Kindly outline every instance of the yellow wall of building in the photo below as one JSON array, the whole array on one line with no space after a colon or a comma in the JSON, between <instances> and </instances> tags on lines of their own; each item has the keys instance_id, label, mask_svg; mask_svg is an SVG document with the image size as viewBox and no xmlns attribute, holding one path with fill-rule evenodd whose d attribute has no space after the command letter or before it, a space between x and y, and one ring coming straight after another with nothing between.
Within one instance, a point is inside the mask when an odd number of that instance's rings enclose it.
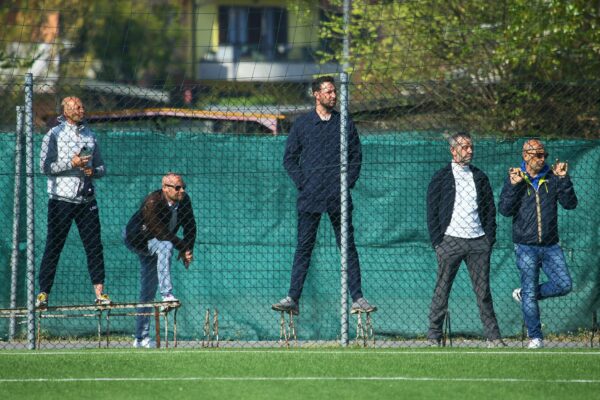
<instances>
[{"instance_id":1,"label":"yellow wall of building","mask_svg":"<svg viewBox=\"0 0 600 400\"><path fill-rule=\"evenodd\" d=\"M218 10L219 5L234 6L263 7L280 7L288 9L288 41L291 46L290 57L299 59L302 55L301 47L309 46L315 48L319 44L318 31L318 12L316 2L312 9L307 9L304 2L301 8L295 7L292 2L277 0L244 0L224 1L198 1L196 10L197 16L196 53L197 58L196 62L200 62L209 51L216 52L218 48L219 31Z\"/></svg>"}]
</instances>

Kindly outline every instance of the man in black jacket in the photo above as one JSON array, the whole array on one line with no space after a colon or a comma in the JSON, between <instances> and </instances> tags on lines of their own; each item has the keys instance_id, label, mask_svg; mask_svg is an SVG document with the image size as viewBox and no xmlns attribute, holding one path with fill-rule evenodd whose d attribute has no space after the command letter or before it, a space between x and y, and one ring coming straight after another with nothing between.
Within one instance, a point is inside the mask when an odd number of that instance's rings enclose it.
<instances>
[{"instance_id":1,"label":"man in black jacket","mask_svg":"<svg viewBox=\"0 0 600 400\"><path fill-rule=\"evenodd\" d=\"M568 175L568 164L557 161L551 169L546 163L548 155L542 142L534 138L524 143L522 154L523 159L520 168L510 168L501 193L499 210L502 215L513 218L513 238L518 268L520 272L521 288L514 289L513 298L521 304L522 311L530 340L528 348L535 349L543 347L543 338L538 300L565 295L572 291L572 281L563 252L559 244L558 225L558 204L568 210L576 208L578 202L571 179ZM548 281L539 285L540 268L547 275Z\"/></svg>"},{"instance_id":2,"label":"man in black jacket","mask_svg":"<svg viewBox=\"0 0 600 400\"><path fill-rule=\"evenodd\" d=\"M158 284L163 301L177 302L179 300L173 296L170 273L173 250L176 249L186 269L193 259L193 250L196 234L196 226L191 201L185 190L186 186L181 176L174 173L169 173L162 178L162 189L150 193L145 199L140 209L132 216L125 229L124 240L127 247L138 255L141 263L140 275L141 281L140 297L139 301L143 303L154 301ZM134 347L154 347L154 343L149 337L149 316L139 315L136 320L136 338L134 342ZM178 238L175 233L183 226L184 239ZM142 308L137 311L143 313L149 313L150 309Z\"/></svg>"},{"instance_id":3,"label":"man in black jacket","mask_svg":"<svg viewBox=\"0 0 600 400\"><path fill-rule=\"evenodd\" d=\"M322 76L312 81L312 89L315 100L315 109L301 116L294 122L286 143L284 158L284 167L297 188L297 246L293 262L290 286L287 297L272 305L272 310L299 313L298 303L309 267L319 225L322 214L328 213L335 235L338 247L340 247L341 237L340 133L341 117L335 109L337 95L334 79L330 76ZM363 296L361 288L361 277L358 254L354 240L354 229L352 223L352 200L348 189L348 288L353 301L351 308L351 313L376 311L376 307L370 305ZM348 125L348 154L347 179L349 189L353 188L359 176L362 156L359 136L351 119Z\"/></svg>"},{"instance_id":4,"label":"man in black jacket","mask_svg":"<svg viewBox=\"0 0 600 400\"><path fill-rule=\"evenodd\" d=\"M495 203L488 177L480 170L470 164L473 154L473 146L471 136L467 133L457 133L450 137L449 142L453 161L435 173L429 185L427 195L427 219L430 238L438 259L437 279L430 310L428 338L431 345L440 346L443 320L447 310L449 296L452 285L462 261L466 263L476 296L485 335L489 347L506 346L501 339L494 309L489 279L491 250L496 236Z\"/></svg>"}]
</instances>

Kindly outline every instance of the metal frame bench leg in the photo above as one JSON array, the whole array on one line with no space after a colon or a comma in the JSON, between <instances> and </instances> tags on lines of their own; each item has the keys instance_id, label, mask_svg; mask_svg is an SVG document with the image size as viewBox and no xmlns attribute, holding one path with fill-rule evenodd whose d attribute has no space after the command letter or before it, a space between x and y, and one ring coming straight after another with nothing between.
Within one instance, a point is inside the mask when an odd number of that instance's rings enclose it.
<instances>
[{"instance_id":1,"label":"metal frame bench leg","mask_svg":"<svg viewBox=\"0 0 600 400\"><path fill-rule=\"evenodd\" d=\"M372 321L371 313L369 311L366 316L366 324L367 336L371 338L373 343L374 348L376 343L375 340L374 331Z\"/></svg>"},{"instance_id":2,"label":"metal frame bench leg","mask_svg":"<svg viewBox=\"0 0 600 400\"><path fill-rule=\"evenodd\" d=\"M102 321L102 311L101 309L97 309L97 328L98 344L98 348L101 348L102 346L102 337L101 335L102 331L101 327Z\"/></svg>"},{"instance_id":3,"label":"metal frame bench leg","mask_svg":"<svg viewBox=\"0 0 600 400\"><path fill-rule=\"evenodd\" d=\"M286 325L285 315L286 311L281 311L280 326L280 337L279 341L281 346L283 344L283 340L285 340L285 344L288 349L290 347L289 340L293 337L297 347L297 338L294 320L292 311L287 312L289 315L289 321Z\"/></svg>"},{"instance_id":4,"label":"metal frame bench leg","mask_svg":"<svg viewBox=\"0 0 600 400\"><path fill-rule=\"evenodd\" d=\"M165 328L165 335L164 339L165 343L165 348L169 348L168 331L169 322L168 313L168 309L165 309L163 312L164 322Z\"/></svg>"},{"instance_id":5,"label":"metal frame bench leg","mask_svg":"<svg viewBox=\"0 0 600 400\"><path fill-rule=\"evenodd\" d=\"M155 306L154 309L155 324L156 342L156 348L160 348L161 343L160 330L160 319L159 306Z\"/></svg>"},{"instance_id":6,"label":"metal frame bench leg","mask_svg":"<svg viewBox=\"0 0 600 400\"><path fill-rule=\"evenodd\" d=\"M42 311L41 308L38 312L37 332L36 349L40 350L41 340L41 329L42 323L41 325L42 317Z\"/></svg>"},{"instance_id":7,"label":"metal frame bench leg","mask_svg":"<svg viewBox=\"0 0 600 400\"><path fill-rule=\"evenodd\" d=\"M173 323L174 339L174 347L177 348L177 316L178 308L175 308L174 313Z\"/></svg>"},{"instance_id":8,"label":"metal frame bench leg","mask_svg":"<svg viewBox=\"0 0 600 400\"><path fill-rule=\"evenodd\" d=\"M219 313L217 308L215 308L213 316L213 337L215 338L216 342L216 346L218 349L219 345L219 320L218 322Z\"/></svg>"},{"instance_id":9,"label":"metal frame bench leg","mask_svg":"<svg viewBox=\"0 0 600 400\"><path fill-rule=\"evenodd\" d=\"M592 313L592 324L591 328L590 347L593 348L594 346L594 341L595 335L598 330L597 321L597 310L594 310Z\"/></svg>"},{"instance_id":10,"label":"metal frame bench leg","mask_svg":"<svg viewBox=\"0 0 600 400\"><path fill-rule=\"evenodd\" d=\"M373 345L375 345L375 340L372 322L371 313L369 312L365 312L365 321L363 325L362 310L355 313L357 317L356 338L357 345L362 338L362 346L367 347L369 341L373 340Z\"/></svg>"},{"instance_id":11,"label":"metal frame bench leg","mask_svg":"<svg viewBox=\"0 0 600 400\"><path fill-rule=\"evenodd\" d=\"M205 312L204 322L203 329L203 334L202 347L209 347L210 345L211 340L210 317L210 310L208 307Z\"/></svg>"},{"instance_id":12,"label":"metal frame bench leg","mask_svg":"<svg viewBox=\"0 0 600 400\"><path fill-rule=\"evenodd\" d=\"M106 348L109 348L110 340L110 321L111 309L109 309L107 310L106 319Z\"/></svg>"}]
</instances>

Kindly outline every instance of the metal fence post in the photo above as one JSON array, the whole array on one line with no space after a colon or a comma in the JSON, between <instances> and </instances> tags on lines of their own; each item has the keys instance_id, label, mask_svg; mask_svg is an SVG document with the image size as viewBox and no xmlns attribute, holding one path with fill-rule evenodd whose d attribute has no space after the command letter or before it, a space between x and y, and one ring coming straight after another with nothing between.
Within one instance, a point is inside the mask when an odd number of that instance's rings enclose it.
<instances>
[{"instance_id":1,"label":"metal fence post","mask_svg":"<svg viewBox=\"0 0 600 400\"><path fill-rule=\"evenodd\" d=\"M16 123L15 146L15 158L14 162L15 168L14 178L15 176L13 203L13 228L12 243L11 266L11 279L10 308L16 308L17 304L17 284L18 270L19 248L20 214L20 198L21 186L22 164L22 142L23 120L23 106L16 106ZM10 317L9 332L9 341L13 341L16 329L16 316Z\"/></svg>"},{"instance_id":2,"label":"metal fence post","mask_svg":"<svg viewBox=\"0 0 600 400\"><path fill-rule=\"evenodd\" d=\"M26 144L25 149L26 171L26 196L27 218L27 298L28 319L27 328L28 349L32 350L35 349L35 275L34 234L34 200L33 195L34 175L33 170L34 166L33 159L33 77L31 73L27 73L25 79L25 128Z\"/></svg>"},{"instance_id":3,"label":"metal fence post","mask_svg":"<svg viewBox=\"0 0 600 400\"><path fill-rule=\"evenodd\" d=\"M341 346L348 346L348 284L347 280L348 230L348 201L349 201L347 176L348 158L348 74L342 71L341 78L341 116L340 149L340 167L341 191L340 195L341 209L340 247L341 259Z\"/></svg>"},{"instance_id":4,"label":"metal fence post","mask_svg":"<svg viewBox=\"0 0 600 400\"><path fill-rule=\"evenodd\" d=\"M349 38L348 23L349 25L350 0L344 0L343 8L344 12L343 64L343 70L341 74L340 103L340 115L341 119L340 128L340 189L341 215L340 238L341 268L341 346L348 346L348 292L347 271L348 237L348 203L349 199L348 192L347 174L348 154L348 120L349 116L348 107L348 82Z\"/></svg>"}]
</instances>

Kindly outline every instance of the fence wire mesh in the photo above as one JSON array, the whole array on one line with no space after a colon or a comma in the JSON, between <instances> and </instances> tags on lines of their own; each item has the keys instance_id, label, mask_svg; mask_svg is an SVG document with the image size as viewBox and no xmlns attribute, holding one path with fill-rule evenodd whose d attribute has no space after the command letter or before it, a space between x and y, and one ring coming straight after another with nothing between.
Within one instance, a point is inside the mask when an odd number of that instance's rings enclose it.
<instances>
[{"instance_id":1,"label":"fence wire mesh","mask_svg":"<svg viewBox=\"0 0 600 400\"><path fill-rule=\"evenodd\" d=\"M84 78L73 71L85 55L84 49L69 49L56 68L34 78L32 108L16 113L28 88L17 65L1 73L0 179L5 190L0 195L0 242L2 269L0 348L144 347L153 346L298 346L353 344L375 346L498 346L500 337L510 346L527 346L530 339L545 337L545 346L597 346L599 187L593 182L600 169L598 110L600 87L597 81L545 80L525 75L486 80L466 78L459 61L451 66L453 80L411 75L420 58L403 69L391 60L387 66L363 63L350 74L348 105L341 102L340 67L322 54L335 52L333 40L291 35L296 31L327 29L340 14L336 7L313 6L307 23L300 8L228 6L212 1L213 9L179 13L183 33L218 35L218 44L191 46L201 53L181 65L201 72L174 77L175 64L149 66L131 57L124 35L120 54L125 70L106 51L99 79ZM34 11L51 22L53 13L19 7L10 28L29 26L25 16ZM73 19L80 11L62 14L65 41L82 29ZM568 161L568 179L558 169L530 183L543 160L549 167ZM509 168L520 168L524 157L525 180L510 184ZM332 87L326 81L311 89L312 77L330 74L336 79ZM360 23L391 24L384 18L365 12ZM191 21L218 21L219 29L193 28ZM276 20L285 34L272 29L253 33L251 26L263 27ZM152 14L147 14L150 32L161 31ZM300 53L307 72L292 69ZM137 29L135 21L114 20L118 25ZM264 65L275 68L267 79L260 78ZM78 123L73 126L57 118L63 115ZM183 39L167 29L164 37ZM240 76L253 65L255 75ZM88 28L97 37L100 24ZM411 55L428 54L426 46ZM525 142L525 134L542 142ZM148 75L137 77L136 65ZM96 15L110 15L99 7Z\"/></svg>"}]
</instances>

